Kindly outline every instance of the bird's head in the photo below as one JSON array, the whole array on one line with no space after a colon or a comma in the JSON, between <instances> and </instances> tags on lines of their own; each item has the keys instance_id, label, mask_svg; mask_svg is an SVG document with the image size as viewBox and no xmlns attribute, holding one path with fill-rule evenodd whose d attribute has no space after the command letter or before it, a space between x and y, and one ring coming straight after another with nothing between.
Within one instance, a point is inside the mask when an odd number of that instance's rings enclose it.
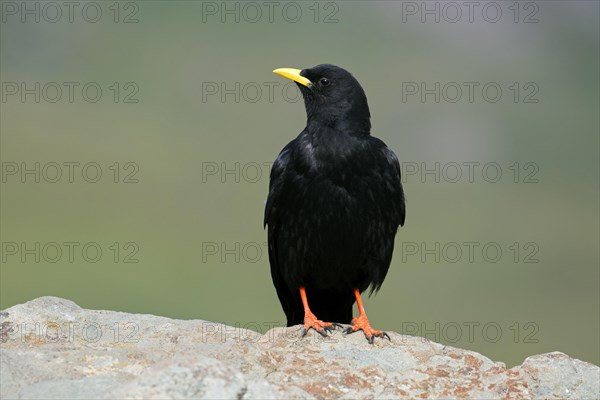
<instances>
[{"instance_id":1,"label":"bird's head","mask_svg":"<svg viewBox=\"0 0 600 400\"><path fill-rule=\"evenodd\" d=\"M323 64L310 68L301 70L290 68L280 68L272 71L296 82L303 96L307 114L308 125L315 124L323 125L337 129L370 134L370 113L365 93L358 81L345 69L329 64Z\"/></svg>"}]
</instances>

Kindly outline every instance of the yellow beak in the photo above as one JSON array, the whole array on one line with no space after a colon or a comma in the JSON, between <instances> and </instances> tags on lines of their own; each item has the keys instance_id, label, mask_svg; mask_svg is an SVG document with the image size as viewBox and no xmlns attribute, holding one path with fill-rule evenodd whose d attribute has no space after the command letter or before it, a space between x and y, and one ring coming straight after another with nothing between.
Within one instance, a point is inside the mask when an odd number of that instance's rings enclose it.
<instances>
[{"instance_id":1,"label":"yellow beak","mask_svg":"<svg viewBox=\"0 0 600 400\"><path fill-rule=\"evenodd\" d=\"M299 83L309 88L312 84L310 80L300 75L301 70L297 69L289 68L280 68L273 70L273 72L287 78Z\"/></svg>"}]
</instances>

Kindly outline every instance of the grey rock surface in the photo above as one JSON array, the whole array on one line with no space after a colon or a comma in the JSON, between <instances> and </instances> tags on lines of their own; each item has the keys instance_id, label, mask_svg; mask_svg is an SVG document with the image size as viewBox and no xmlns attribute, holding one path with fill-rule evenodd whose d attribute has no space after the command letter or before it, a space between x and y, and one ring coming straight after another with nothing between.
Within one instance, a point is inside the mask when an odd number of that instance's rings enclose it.
<instances>
[{"instance_id":1,"label":"grey rock surface","mask_svg":"<svg viewBox=\"0 0 600 400\"><path fill-rule=\"evenodd\" d=\"M300 327L272 329L262 335L255 332L200 320L176 320L154 316L82 309L71 301L53 297L43 297L0 311L0 394L2 399L22 398L103 399L125 398L176 399L194 398L207 399L355 398L452 398L511 399L550 398L592 399L600 396L600 367L556 352L529 357L521 365L510 369L477 353L443 345L421 338L390 333L391 342L381 340L370 346L361 334L344 336L339 330L327 339L312 332L303 339L299 338Z\"/></svg>"}]
</instances>

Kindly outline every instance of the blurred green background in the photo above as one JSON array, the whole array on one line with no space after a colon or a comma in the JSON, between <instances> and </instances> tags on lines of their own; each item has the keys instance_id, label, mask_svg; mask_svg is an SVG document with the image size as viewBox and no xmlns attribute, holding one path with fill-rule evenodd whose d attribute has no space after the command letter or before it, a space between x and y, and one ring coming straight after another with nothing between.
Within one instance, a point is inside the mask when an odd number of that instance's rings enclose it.
<instances>
[{"instance_id":1,"label":"blurred green background","mask_svg":"<svg viewBox=\"0 0 600 400\"><path fill-rule=\"evenodd\" d=\"M455 346L472 349L513 366L529 355L557 350L599 365L599 2L497 2L502 13L495 23L497 7L480 5L469 22L468 7L458 1L463 16L457 19L456 10L436 2L277 2L271 16L266 6L232 2L162 1L76 3L72 23L65 7L60 17L42 2L3 2L0 61L2 86L0 155L2 160L1 221L2 256L0 309L48 294L70 299L83 307L215 321L254 328L285 322L270 277L262 218L268 183L269 166L283 146L302 130L306 118L302 101L292 101L297 92L271 70L277 67L307 67L330 62L350 70L364 86L370 104L374 135L384 140L402 160L408 201L406 226L398 232L393 263L380 293L365 301L372 325L385 330L412 333ZM432 89L438 81L440 100L406 93L415 85ZM39 4L39 21L21 9ZM34 169L39 162L39 183L34 174L21 175L23 167ZM477 82L471 103L464 82ZM471 183L465 162L478 162ZM423 168L433 169L438 162L440 175L421 175ZM489 101L498 85L503 91L499 101ZM76 82L72 103L65 82ZM456 84L464 89L460 100L453 102ZM439 10L439 23L434 14L421 14L425 7ZM92 103L96 85L102 89L101 99ZM78 162L70 183L68 162ZM65 242L76 242L71 261ZM481 87L493 82L487 101ZM55 183L56 163L61 166L62 177ZM456 164L461 166L462 177L455 182ZM56 86L62 87L62 95L55 103ZM467 242L475 242L470 260ZM103 175L93 184L96 169ZM502 177L493 181L498 166Z\"/></svg>"}]
</instances>

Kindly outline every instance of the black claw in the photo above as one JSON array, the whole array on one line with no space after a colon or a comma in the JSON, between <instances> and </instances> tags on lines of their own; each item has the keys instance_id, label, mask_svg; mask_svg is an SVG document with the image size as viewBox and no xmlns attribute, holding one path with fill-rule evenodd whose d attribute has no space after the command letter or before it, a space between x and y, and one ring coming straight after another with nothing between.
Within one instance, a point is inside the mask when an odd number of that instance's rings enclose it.
<instances>
[{"instance_id":1,"label":"black claw","mask_svg":"<svg viewBox=\"0 0 600 400\"><path fill-rule=\"evenodd\" d=\"M321 330L316 330L320 335L324 337L328 337L328 336L324 329L319 329Z\"/></svg>"},{"instance_id":2,"label":"black claw","mask_svg":"<svg viewBox=\"0 0 600 400\"><path fill-rule=\"evenodd\" d=\"M326 331L331 331L331 328L327 327L325 327L321 329L316 329L313 327L309 327L309 329L307 329L304 327L302 327L300 332L301 338L305 337L310 329L312 328L313 329L322 336L324 337L328 337Z\"/></svg>"},{"instance_id":3,"label":"black claw","mask_svg":"<svg viewBox=\"0 0 600 400\"><path fill-rule=\"evenodd\" d=\"M386 332L382 332L381 337L383 338L387 338L391 343L391 339L390 337Z\"/></svg>"},{"instance_id":4,"label":"black claw","mask_svg":"<svg viewBox=\"0 0 600 400\"><path fill-rule=\"evenodd\" d=\"M331 325L323 326L322 327L316 326L309 326L307 330L307 328L303 326L301 329L300 333L301 337L302 338L307 335L308 331L311 329L313 329L322 336L325 337L329 337L328 333L332 333L335 329L337 327L343 328L343 326L337 323L331 323Z\"/></svg>"},{"instance_id":5,"label":"black claw","mask_svg":"<svg viewBox=\"0 0 600 400\"><path fill-rule=\"evenodd\" d=\"M367 339L369 343L370 344L372 344L370 345L374 344L374 335L369 336L371 337L367 337Z\"/></svg>"},{"instance_id":6,"label":"black claw","mask_svg":"<svg viewBox=\"0 0 600 400\"><path fill-rule=\"evenodd\" d=\"M353 330L350 326L349 328L347 328L342 332L345 334L350 334L355 332L357 331Z\"/></svg>"}]
</instances>

